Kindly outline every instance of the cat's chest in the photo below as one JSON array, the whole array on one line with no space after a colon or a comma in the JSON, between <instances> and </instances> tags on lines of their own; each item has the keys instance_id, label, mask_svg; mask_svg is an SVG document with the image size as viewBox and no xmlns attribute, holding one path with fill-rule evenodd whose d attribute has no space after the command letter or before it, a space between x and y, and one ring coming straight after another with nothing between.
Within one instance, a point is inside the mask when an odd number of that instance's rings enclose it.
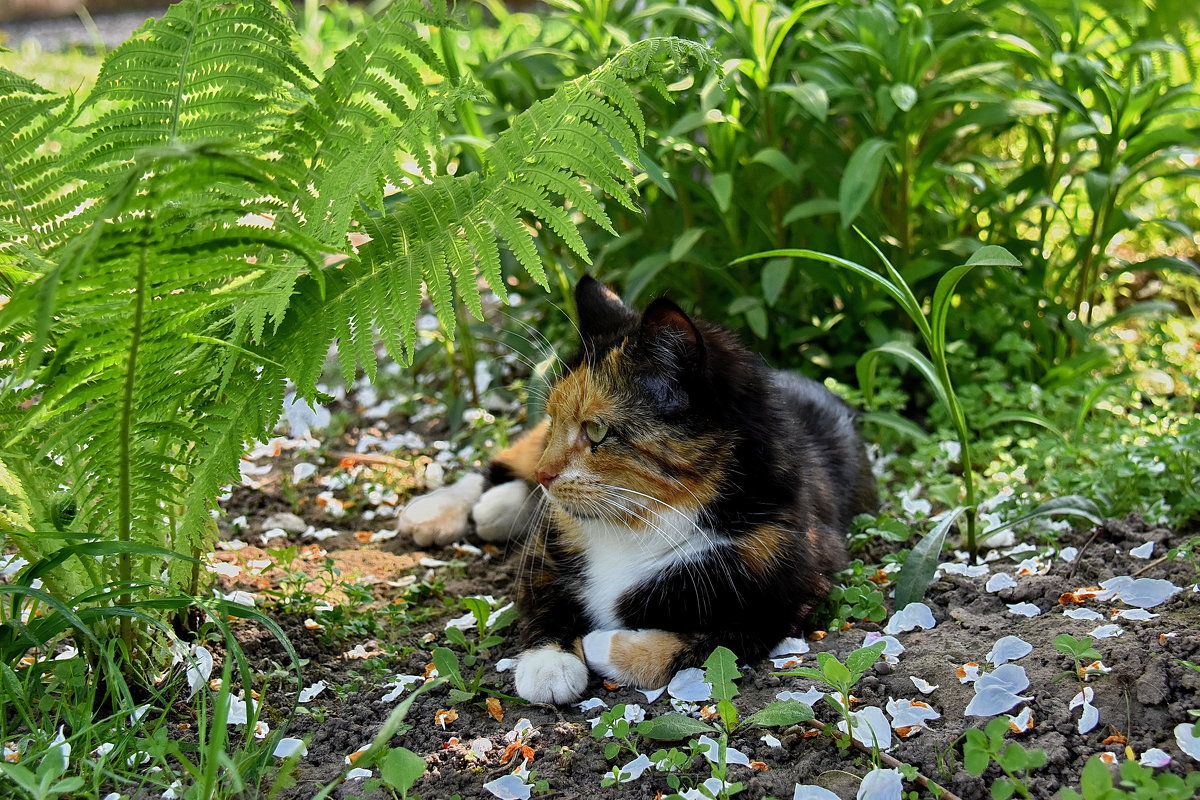
<instances>
[{"instance_id":1,"label":"cat's chest","mask_svg":"<svg viewBox=\"0 0 1200 800\"><path fill-rule=\"evenodd\" d=\"M579 581L575 591L595 629L606 630L626 627L618 612L620 601L628 593L653 582L677 566L698 560L713 550L723 538L708 530L701 529L691 516L677 514L658 520L660 530L632 529L625 526L598 521L587 521L581 525L585 544Z\"/></svg>"}]
</instances>

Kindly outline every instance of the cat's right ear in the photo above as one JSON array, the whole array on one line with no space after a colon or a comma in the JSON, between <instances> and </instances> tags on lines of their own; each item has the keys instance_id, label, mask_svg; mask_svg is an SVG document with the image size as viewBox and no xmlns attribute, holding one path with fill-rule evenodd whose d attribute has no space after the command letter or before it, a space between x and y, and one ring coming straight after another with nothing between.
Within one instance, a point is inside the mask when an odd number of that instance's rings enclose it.
<instances>
[{"instance_id":1,"label":"cat's right ear","mask_svg":"<svg viewBox=\"0 0 1200 800\"><path fill-rule=\"evenodd\" d=\"M579 322L580 333L585 345L620 334L636 323L638 319L637 314L621 300L619 296L599 281L589 275L585 275L579 281L575 290L575 299Z\"/></svg>"}]
</instances>

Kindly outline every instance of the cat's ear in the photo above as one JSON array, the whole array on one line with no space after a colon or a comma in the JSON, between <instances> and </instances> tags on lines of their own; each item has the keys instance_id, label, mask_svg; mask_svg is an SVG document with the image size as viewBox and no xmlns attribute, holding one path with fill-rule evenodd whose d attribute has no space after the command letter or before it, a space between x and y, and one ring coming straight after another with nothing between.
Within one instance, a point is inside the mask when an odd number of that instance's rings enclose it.
<instances>
[{"instance_id":1,"label":"cat's ear","mask_svg":"<svg viewBox=\"0 0 1200 800\"><path fill-rule=\"evenodd\" d=\"M581 336L585 343L616 335L631 327L637 318L636 313L620 299L618 295L602 283L589 275L585 275L578 282L575 291L575 298Z\"/></svg>"},{"instance_id":2,"label":"cat's ear","mask_svg":"<svg viewBox=\"0 0 1200 800\"><path fill-rule=\"evenodd\" d=\"M701 366L704 360L705 350L704 341L700 331L686 313L673 302L664 298L654 300L646 309L641 320L641 337L655 361L662 367L676 373L693 370Z\"/></svg>"}]
</instances>

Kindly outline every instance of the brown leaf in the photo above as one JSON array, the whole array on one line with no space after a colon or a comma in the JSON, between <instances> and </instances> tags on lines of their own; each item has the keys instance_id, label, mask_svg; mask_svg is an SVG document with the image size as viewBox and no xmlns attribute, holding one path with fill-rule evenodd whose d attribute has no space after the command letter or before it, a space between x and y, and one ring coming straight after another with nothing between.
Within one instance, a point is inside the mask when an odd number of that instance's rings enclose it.
<instances>
[{"instance_id":1,"label":"brown leaf","mask_svg":"<svg viewBox=\"0 0 1200 800\"><path fill-rule=\"evenodd\" d=\"M458 718L458 712L454 709L439 709L435 714L435 723L444 729L446 725L455 722Z\"/></svg>"},{"instance_id":2,"label":"brown leaf","mask_svg":"<svg viewBox=\"0 0 1200 800\"><path fill-rule=\"evenodd\" d=\"M496 697L489 697L486 701L486 708L489 715L498 722L503 722L504 711L500 702Z\"/></svg>"}]
</instances>

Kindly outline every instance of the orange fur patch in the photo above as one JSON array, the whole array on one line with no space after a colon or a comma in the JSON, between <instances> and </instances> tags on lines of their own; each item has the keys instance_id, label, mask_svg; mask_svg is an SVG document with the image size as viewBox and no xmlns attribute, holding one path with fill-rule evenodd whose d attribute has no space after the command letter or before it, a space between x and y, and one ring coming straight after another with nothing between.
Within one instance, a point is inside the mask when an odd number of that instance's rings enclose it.
<instances>
[{"instance_id":1,"label":"orange fur patch","mask_svg":"<svg viewBox=\"0 0 1200 800\"><path fill-rule=\"evenodd\" d=\"M650 689L665 686L672 677L672 665L676 656L685 644L680 636L664 631L649 630L616 634L611 641L609 656L611 664L618 670L626 681L642 688Z\"/></svg>"},{"instance_id":2,"label":"orange fur patch","mask_svg":"<svg viewBox=\"0 0 1200 800\"><path fill-rule=\"evenodd\" d=\"M536 484L536 466L545 449L550 423L549 419L543 419L540 423L522 435L510 446L496 455L495 460L507 467L520 478L530 484Z\"/></svg>"},{"instance_id":3,"label":"orange fur patch","mask_svg":"<svg viewBox=\"0 0 1200 800\"><path fill-rule=\"evenodd\" d=\"M739 536L734 546L741 558L756 575L766 575L778 564L788 544L789 536L788 532L776 526L764 525L755 528L743 536Z\"/></svg>"}]
</instances>

